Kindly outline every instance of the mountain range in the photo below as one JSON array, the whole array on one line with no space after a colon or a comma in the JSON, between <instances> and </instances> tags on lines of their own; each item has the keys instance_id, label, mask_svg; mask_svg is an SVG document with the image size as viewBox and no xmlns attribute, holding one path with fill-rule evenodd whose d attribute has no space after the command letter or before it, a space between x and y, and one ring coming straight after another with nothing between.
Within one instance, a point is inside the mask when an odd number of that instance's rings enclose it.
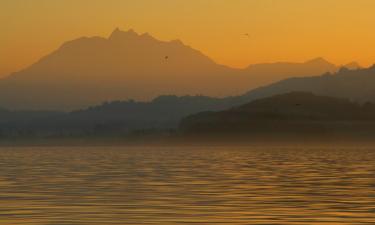
<instances>
[{"instance_id":1,"label":"mountain range","mask_svg":"<svg viewBox=\"0 0 375 225\"><path fill-rule=\"evenodd\" d=\"M132 30L124 32L116 28L108 38L96 37L82 37L65 43L60 47L31 66L0 80L0 106L10 109L75 110L99 104L105 101L132 99L146 101L150 100L160 95L204 95L214 97L237 96L260 86L264 86L289 77L302 77L319 75L324 73L337 71L338 67L321 58L314 59L303 63L288 63L284 62L252 65L243 69L237 69L218 64L202 53L184 44L180 40L168 41L160 41L146 33L141 35ZM350 68L356 67L356 63L350 63Z\"/></svg>"}]
</instances>

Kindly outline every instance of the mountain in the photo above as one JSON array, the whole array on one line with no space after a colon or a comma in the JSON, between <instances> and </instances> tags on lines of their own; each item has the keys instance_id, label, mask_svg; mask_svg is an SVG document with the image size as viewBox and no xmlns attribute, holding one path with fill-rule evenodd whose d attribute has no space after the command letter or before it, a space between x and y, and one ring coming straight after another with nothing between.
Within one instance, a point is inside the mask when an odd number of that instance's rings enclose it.
<instances>
[{"instance_id":1,"label":"mountain","mask_svg":"<svg viewBox=\"0 0 375 225\"><path fill-rule=\"evenodd\" d=\"M363 105L344 99L322 96L318 96L310 93L302 92L291 92L285 94L277 95L270 97L253 101L249 103L223 111L215 112L203 112L189 116L183 119L180 125L180 130L186 134L200 135L203 134L234 134L245 133L255 135L271 135L282 136L285 134L302 135L309 134L320 135L353 134L351 133L363 134L369 132L375 135L375 105L371 103Z\"/></svg>"},{"instance_id":2,"label":"mountain","mask_svg":"<svg viewBox=\"0 0 375 225\"><path fill-rule=\"evenodd\" d=\"M243 69L236 69L217 64L212 60L200 52L184 44L180 40L168 41L160 41L147 34L138 34L132 30L125 32L116 28L108 38L96 37L84 37L64 43L60 48L25 69L0 80L0 106L12 109L30 109L73 110L99 104L105 101L133 99L140 100L149 100L160 95L172 94L177 95L195 95L199 94L216 97L238 95L256 87L274 82L292 76L312 76L336 70L335 66L322 59L318 59L302 63L282 63L253 65Z\"/></svg>"},{"instance_id":3,"label":"mountain","mask_svg":"<svg viewBox=\"0 0 375 225\"><path fill-rule=\"evenodd\" d=\"M319 95L350 99L359 102L364 102L368 101L375 102L375 66L364 69L350 70L343 67L336 73L327 73L320 76L293 78L286 79L267 86L261 87L250 91L240 97L245 101L268 97L273 95L296 91L310 92Z\"/></svg>"}]
</instances>

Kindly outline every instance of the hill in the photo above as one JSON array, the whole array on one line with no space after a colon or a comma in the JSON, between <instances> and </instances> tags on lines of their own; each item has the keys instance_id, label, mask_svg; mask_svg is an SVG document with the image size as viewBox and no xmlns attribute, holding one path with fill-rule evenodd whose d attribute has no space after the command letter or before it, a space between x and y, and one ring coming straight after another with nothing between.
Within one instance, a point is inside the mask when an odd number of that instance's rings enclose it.
<instances>
[{"instance_id":1,"label":"hill","mask_svg":"<svg viewBox=\"0 0 375 225\"><path fill-rule=\"evenodd\" d=\"M375 134L375 104L368 103L363 105L344 99L314 95L314 94L303 92L292 92L253 101L247 104L241 106L218 112L204 112L189 116L182 120L180 127L181 131L187 134L197 135L206 134L218 134L231 135L246 134L272 136L295 135L300 136L345 134L350 135L369 134Z\"/></svg>"},{"instance_id":2,"label":"hill","mask_svg":"<svg viewBox=\"0 0 375 225\"><path fill-rule=\"evenodd\" d=\"M175 129L179 123L180 119L191 114L209 110L223 110L232 106L235 100L231 98L221 99L202 96L185 96L181 97L173 96L160 96L149 102L143 102L131 100L127 101L119 101L107 102L100 105L89 107L85 109L68 112L40 111L12 111L4 109L0 110L0 133L4 136L38 136L42 137L51 136L76 136L99 135L113 135L118 136L125 135L137 130L162 130Z\"/></svg>"}]
</instances>

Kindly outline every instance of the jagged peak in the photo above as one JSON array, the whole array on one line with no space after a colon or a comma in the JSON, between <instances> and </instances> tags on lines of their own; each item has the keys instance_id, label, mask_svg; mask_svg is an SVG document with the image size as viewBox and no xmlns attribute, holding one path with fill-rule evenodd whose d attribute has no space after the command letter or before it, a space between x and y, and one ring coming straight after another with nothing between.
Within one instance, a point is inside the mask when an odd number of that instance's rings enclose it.
<instances>
[{"instance_id":1,"label":"jagged peak","mask_svg":"<svg viewBox=\"0 0 375 225\"><path fill-rule=\"evenodd\" d=\"M120 27L116 27L112 33L112 34L117 32L121 32L122 31L118 28Z\"/></svg>"},{"instance_id":2,"label":"jagged peak","mask_svg":"<svg viewBox=\"0 0 375 225\"><path fill-rule=\"evenodd\" d=\"M117 26L112 32L109 37L109 39L110 39L116 36L120 33L122 32Z\"/></svg>"},{"instance_id":3,"label":"jagged peak","mask_svg":"<svg viewBox=\"0 0 375 225\"><path fill-rule=\"evenodd\" d=\"M144 40L146 40L159 41L153 37L153 36L146 32L147 33L144 33L138 36Z\"/></svg>"},{"instance_id":4,"label":"jagged peak","mask_svg":"<svg viewBox=\"0 0 375 225\"><path fill-rule=\"evenodd\" d=\"M126 33L130 34L134 34L138 35L137 31L136 33L134 29L129 29Z\"/></svg>"},{"instance_id":5,"label":"jagged peak","mask_svg":"<svg viewBox=\"0 0 375 225\"><path fill-rule=\"evenodd\" d=\"M136 37L140 36L139 34L132 29L130 29L127 31L123 31L118 28L116 28L111 34L109 37L110 40L117 39L117 38L132 37Z\"/></svg>"}]
</instances>

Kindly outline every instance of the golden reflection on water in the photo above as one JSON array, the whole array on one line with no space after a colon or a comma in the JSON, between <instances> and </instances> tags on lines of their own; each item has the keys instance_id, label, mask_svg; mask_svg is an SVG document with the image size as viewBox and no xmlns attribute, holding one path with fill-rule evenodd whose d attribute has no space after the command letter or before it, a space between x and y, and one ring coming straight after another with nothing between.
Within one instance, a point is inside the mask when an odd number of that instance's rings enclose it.
<instances>
[{"instance_id":1,"label":"golden reflection on water","mask_svg":"<svg viewBox=\"0 0 375 225\"><path fill-rule=\"evenodd\" d=\"M0 224L50 225L55 224L63 225L160 224L343 224L375 224L375 149L305 148L261 148L249 147L197 148L105 147L75 147L35 148L0 148Z\"/></svg>"}]
</instances>

